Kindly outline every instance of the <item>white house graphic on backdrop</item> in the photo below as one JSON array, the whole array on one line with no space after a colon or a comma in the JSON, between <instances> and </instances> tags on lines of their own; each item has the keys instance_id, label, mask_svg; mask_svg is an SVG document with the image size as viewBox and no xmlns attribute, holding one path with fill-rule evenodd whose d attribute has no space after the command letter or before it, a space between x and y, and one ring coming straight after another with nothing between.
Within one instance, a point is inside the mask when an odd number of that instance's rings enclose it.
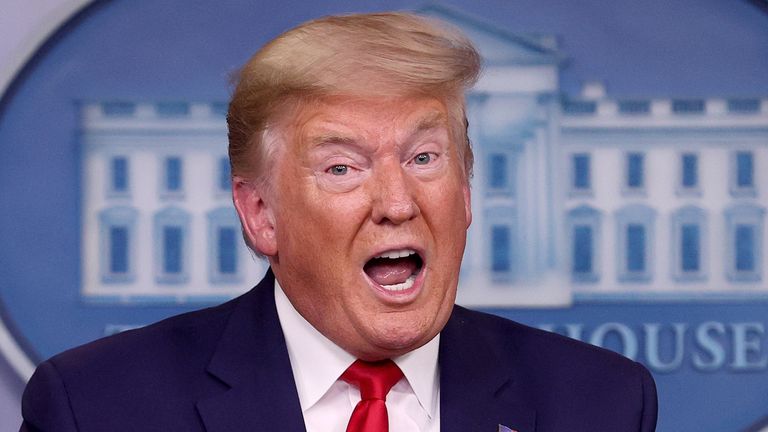
<instances>
[{"instance_id":1,"label":"white house graphic on backdrop","mask_svg":"<svg viewBox=\"0 0 768 432\"><path fill-rule=\"evenodd\" d=\"M565 305L578 298L660 299L768 296L763 270L768 264L766 253L765 207L768 202L768 98L652 99L618 99L610 97L600 82L587 83L578 97L562 96L557 77L564 56L553 37L515 35L442 7L429 7L423 12L455 23L476 42L486 62L484 75L468 99L470 129L476 160L473 188L473 223L463 265L459 302L470 305ZM229 171L226 156L225 104L217 103L176 102L136 103L107 101L82 104L83 228L83 296L92 301L145 302L216 301L247 290L267 268L264 262L252 259L239 236L239 224L229 197Z\"/></svg>"},{"instance_id":2,"label":"white house graphic on backdrop","mask_svg":"<svg viewBox=\"0 0 768 432\"><path fill-rule=\"evenodd\" d=\"M252 260L240 237L240 225L230 199L229 168L226 147L225 107L219 104L197 103L108 103L87 103L82 106L83 195L83 279L82 294L89 299L102 301L177 302L192 300L215 301L241 293L264 272L264 264L258 260Z\"/></svg>"}]
</instances>

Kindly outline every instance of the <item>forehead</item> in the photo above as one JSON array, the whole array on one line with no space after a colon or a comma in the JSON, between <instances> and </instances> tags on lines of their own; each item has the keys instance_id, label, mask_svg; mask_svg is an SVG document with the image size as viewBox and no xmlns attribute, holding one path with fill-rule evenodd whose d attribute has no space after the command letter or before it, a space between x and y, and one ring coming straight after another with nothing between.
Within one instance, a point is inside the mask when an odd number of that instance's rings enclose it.
<instances>
[{"instance_id":1,"label":"forehead","mask_svg":"<svg viewBox=\"0 0 768 432\"><path fill-rule=\"evenodd\" d=\"M449 116L444 103L436 98L424 97L410 97L408 98L340 98L326 99L310 103L301 104L295 112L289 128L295 133L294 137L310 144L337 139L359 139L386 136L396 139L403 139L414 133L433 130L447 130L449 126Z\"/></svg>"}]
</instances>

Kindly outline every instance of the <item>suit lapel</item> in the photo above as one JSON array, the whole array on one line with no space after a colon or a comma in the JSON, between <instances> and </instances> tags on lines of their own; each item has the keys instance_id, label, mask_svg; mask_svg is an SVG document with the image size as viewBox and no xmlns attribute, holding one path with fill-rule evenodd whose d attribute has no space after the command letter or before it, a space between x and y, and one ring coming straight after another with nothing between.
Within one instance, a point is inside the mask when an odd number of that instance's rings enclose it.
<instances>
[{"instance_id":1,"label":"suit lapel","mask_svg":"<svg viewBox=\"0 0 768 432\"><path fill-rule=\"evenodd\" d=\"M223 385L220 392L198 401L197 409L208 432L266 431L305 432L303 418L285 342L278 318L274 300L274 277L270 271L256 288L242 297L235 307L207 369L208 374ZM457 306L441 334L439 357L441 388L441 432L497 431L499 423L519 432L535 432L535 412L526 401L526 393L521 387L521 380L515 378L515 350L505 351L494 345L478 326L471 313Z\"/></svg>"},{"instance_id":2,"label":"suit lapel","mask_svg":"<svg viewBox=\"0 0 768 432\"><path fill-rule=\"evenodd\" d=\"M222 392L198 401L197 409L208 432L267 431L304 432L305 428L285 342L278 318L274 300L274 277L270 270L263 280L250 292L244 295L233 311L207 369L208 373L224 385Z\"/></svg>"},{"instance_id":3,"label":"suit lapel","mask_svg":"<svg viewBox=\"0 0 768 432\"><path fill-rule=\"evenodd\" d=\"M504 350L494 345L484 332L490 329L478 328L478 321L472 319L471 313L457 305L441 335L439 357L440 370L441 424L441 432L497 432L499 423L519 432L533 432L535 428L535 413L526 400L526 393L522 388L521 380L514 376L521 371L514 369L515 350Z\"/></svg>"}]
</instances>

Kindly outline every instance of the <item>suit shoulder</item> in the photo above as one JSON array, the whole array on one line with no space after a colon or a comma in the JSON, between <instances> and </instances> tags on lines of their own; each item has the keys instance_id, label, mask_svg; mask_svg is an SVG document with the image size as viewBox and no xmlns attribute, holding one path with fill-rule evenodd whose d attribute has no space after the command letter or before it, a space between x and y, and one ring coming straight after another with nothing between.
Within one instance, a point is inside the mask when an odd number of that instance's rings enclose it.
<instances>
[{"instance_id":1,"label":"suit shoulder","mask_svg":"<svg viewBox=\"0 0 768 432\"><path fill-rule=\"evenodd\" d=\"M179 358L179 356L192 360L199 357L212 348L225 326L232 311L241 300L241 296L220 305L176 315L146 326L121 332L117 334L105 337L68 350L54 356L48 361L64 374L72 370L101 370L117 367L126 368L133 364L140 368L150 361L156 364L163 361L165 357Z\"/></svg>"},{"instance_id":2,"label":"suit shoulder","mask_svg":"<svg viewBox=\"0 0 768 432\"><path fill-rule=\"evenodd\" d=\"M603 376L612 372L620 375L637 374L638 368L645 370L641 365L615 352L555 333L530 326L498 316L457 307L456 315L464 326L472 328L491 345L542 367L547 366L550 371L561 368L565 370L581 369L582 373L593 371Z\"/></svg>"},{"instance_id":3,"label":"suit shoulder","mask_svg":"<svg viewBox=\"0 0 768 432\"><path fill-rule=\"evenodd\" d=\"M268 284L221 305L175 316L147 326L106 337L61 353L40 364L28 383L22 402L25 419L33 425L55 418L54 414L66 419L74 419L82 430L126 430L122 426L131 424L132 430L198 430L200 421L193 406L203 397L213 395L228 388L226 382L210 372L210 366L224 341L240 336L244 339L257 333L255 323L247 318L259 315L259 303L268 306L272 286ZM244 345L230 343L228 347L240 348Z\"/></svg>"},{"instance_id":4,"label":"suit shoulder","mask_svg":"<svg viewBox=\"0 0 768 432\"><path fill-rule=\"evenodd\" d=\"M650 373L643 365L611 351L554 333L531 327L493 315L457 308L451 321L453 335L459 342L480 339L480 342L471 342L474 348L488 351L495 366L506 370L529 400L537 412L537 428L539 418L543 430L573 430L574 425L594 424L595 418L600 418L602 425L610 425L597 430L655 430L657 410L657 396L655 384Z\"/></svg>"},{"instance_id":5,"label":"suit shoulder","mask_svg":"<svg viewBox=\"0 0 768 432\"><path fill-rule=\"evenodd\" d=\"M457 307L446 328L446 349L441 353L467 358L466 350L471 350L471 359L464 364L481 364L498 370L497 374L509 378L517 393L526 395L526 401L536 413L538 430L583 430L574 425L592 425L592 430L654 430L657 410L657 401L655 385L650 374L644 366L611 351L553 333L527 326L501 317ZM594 422L600 418L599 425Z\"/></svg>"}]
</instances>

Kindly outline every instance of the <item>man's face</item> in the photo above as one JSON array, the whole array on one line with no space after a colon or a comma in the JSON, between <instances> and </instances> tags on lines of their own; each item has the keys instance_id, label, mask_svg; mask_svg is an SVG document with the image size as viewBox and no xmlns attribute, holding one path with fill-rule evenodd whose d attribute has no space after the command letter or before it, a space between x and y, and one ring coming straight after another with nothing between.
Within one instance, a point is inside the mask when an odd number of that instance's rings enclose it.
<instances>
[{"instance_id":1,"label":"man's face","mask_svg":"<svg viewBox=\"0 0 768 432\"><path fill-rule=\"evenodd\" d=\"M272 196L264 198L264 207L270 218L274 248L267 248L271 265L286 294L302 316L328 338L352 354L370 360L404 354L428 342L442 329L453 307L467 229L471 221L469 190L457 146L450 133L448 111L441 101L431 98L371 99L336 99L300 107L296 116L278 126L280 148L275 153L272 171Z\"/></svg>"}]
</instances>

